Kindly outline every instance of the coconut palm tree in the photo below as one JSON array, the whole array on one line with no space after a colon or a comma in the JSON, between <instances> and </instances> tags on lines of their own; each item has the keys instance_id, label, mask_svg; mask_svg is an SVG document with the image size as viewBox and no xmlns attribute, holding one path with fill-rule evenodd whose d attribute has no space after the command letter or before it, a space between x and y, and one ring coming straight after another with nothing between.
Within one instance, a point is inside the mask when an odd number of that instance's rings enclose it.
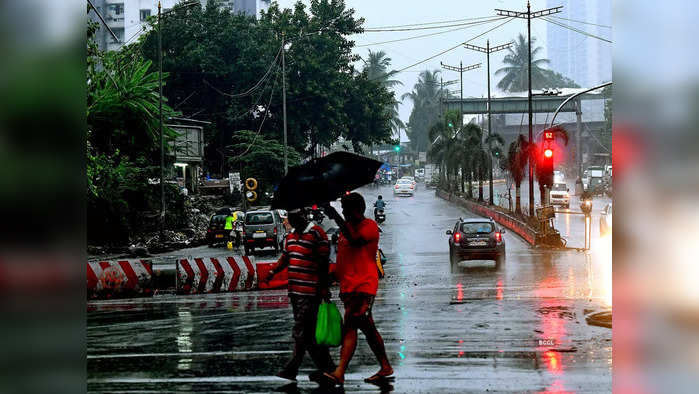
<instances>
[{"instance_id":1,"label":"coconut palm tree","mask_svg":"<svg viewBox=\"0 0 699 394\"><path fill-rule=\"evenodd\" d=\"M528 160L530 149L530 145L527 139L524 135L520 134L515 141L514 141L509 145L507 159L505 166L515 184L516 192L516 204L515 213L521 214L521 184L525 176L525 170Z\"/></svg>"},{"instance_id":2,"label":"coconut palm tree","mask_svg":"<svg viewBox=\"0 0 699 394\"><path fill-rule=\"evenodd\" d=\"M429 138L430 129L436 122L438 117L439 101L442 93L440 89L439 74L440 70L425 70L419 74L418 81L414 86L412 91L404 94L400 99L404 100L407 98L413 102L413 108L408 123L410 131L409 137L413 148L417 151L425 151L433 139Z\"/></svg>"},{"instance_id":3,"label":"coconut palm tree","mask_svg":"<svg viewBox=\"0 0 699 394\"><path fill-rule=\"evenodd\" d=\"M363 70L366 71L369 79L378 81L389 90L396 86L402 85L402 81L391 79L391 76L395 74L395 70L389 70L391 59L384 51L378 51L374 52L370 50ZM394 98L393 102L387 109L390 115L390 121L391 127L394 133L399 133L399 130L406 127L404 123L399 116L399 107L402 101Z\"/></svg>"},{"instance_id":4,"label":"coconut palm tree","mask_svg":"<svg viewBox=\"0 0 699 394\"><path fill-rule=\"evenodd\" d=\"M503 62L506 66L497 70L494 75L500 75L504 74L503 78L498 83L496 87L504 91L524 91L528 89L528 45L525 37L520 33L513 46L508 49L509 53L504 57ZM550 63L547 58L536 58L542 48L541 46L535 46L536 40L533 36L531 39L532 50L531 54L532 62L532 70L531 74L532 82L532 88L537 89L545 87L547 78L546 70L540 66Z\"/></svg>"},{"instance_id":5,"label":"coconut palm tree","mask_svg":"<svg viewBox=\"0 0 699 394\"><path fill-rule=\"evenodd\" d=\"M431 145L427 152L429 158L439 164L440 170L440 183L444 184L445 180L449 190L452 190L452 177L449 175L456 175L459 165L459 161L462 157L462 146L459 140L459 130L457 126L458 112L454 111L448 111L445 115L444 119L433 124L429 131L429 137Z\"/></svg>"}]
</instances>

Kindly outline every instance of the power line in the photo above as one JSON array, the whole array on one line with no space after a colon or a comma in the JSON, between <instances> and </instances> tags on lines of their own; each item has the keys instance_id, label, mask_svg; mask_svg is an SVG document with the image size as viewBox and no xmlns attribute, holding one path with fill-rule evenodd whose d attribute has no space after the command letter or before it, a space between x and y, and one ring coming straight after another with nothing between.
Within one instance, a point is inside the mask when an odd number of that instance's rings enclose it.
<instances>
[{"instance_id":1,"label":"power line","mask_svg":"<svg viewBox=\"0 0 699 394\"><path fill-rule=\"evenodd\" d=\"M513 20L513 17L508 19L502 23L475 36L467 40L468 41L461 42L454 46L425 59L395 71L393 74L396 74L418 65L426 62L444 54L453 50L490 32L496 29Z\"/></svg>"},{"instance_id":2,"label":"power line","mask_svg":"<svg viewBox=\"0 0 699 394\"><path fill-rule=\"evenodd\" d=\"M476 17L445 21L433 22L429 22L412 24L396 25L388 26L370 27L364 28L367 29L373 30L378 29L387 29L407 27L416 26L423 26L439 24L443 24L460 22L492 18L492 14L491 16Z\"/></svg>"},{"instance_id":3,"label":"power line","mask_svg":"<svg viewBox=\"0 0 699 394\"><path fill-rule=\"evenodd\" d=\"M483 23L483 21L474 21L476 22L471 22L454 24L437 26L433 26L413 27L405 28L383 29L371 29L365 28L363 33L380 32L394 32L409 31L422 30L439 29L453 27L462 26L466 26L476 24ZM494 20L503 19L503 17L492 16L490 20Z\"/></svg>"},{"instance_id":4,"label":"power line","mask_svg":"<svg viewBox=\"0 0 699 394\"><path fill-rule=\"evenodd\" d=\"M256 84L246 91L242 93L236 94L231 94L223 92L211 84L205 79L202 81L209 86L214 90L220 94L226 96L233 98L237 98L244 97L249 95L253 92L268 78L273 67L276 63L279 56L283 48L280 45L280 49L272 62L266 72L263 76Z\"/></svg>"},{"instance_id":5,"label":"power line","mask_svg":"<svg viewBox=\"0 0 699 394\"><path fill-rule=\"evenodd\" d=\"M275 76L274 82L271 88L270 97L268 101L268 104L265 108L264 115L257 132L245 151L239 155L232 157L232 160L243 156L249 152L251 148L255 143L261 132L263 126L268 114L270 111L270 107L273 96L275 86L278 80L279 74Z\"/></svg>"},{"instance_id":6,"label":"power line","mask_svg":"<svg viewBox=\"0 0 699 394\"><path fill-rule=\"evenodd\" d=\"M612 29L612 26L599 24L588 22L577 20L566 18L555 16L551 16L552 18L574 22L589 25Z\"/></svg>"},{"instance_id":7,"label":"power line","mask_svg":"<svg viewBox=\"0 0 699 394\"><path fill-rule=\"evenodd\" d=\"M584 35L604 41L610 43L612 43L612 41L592 34L576 28L566 25L556 21L551 20L545 17L542 17L541 19L559 26L579 33Z\"/></svg>"},{"instance_id":8,"label":"power line","mask_svg":"<svg viewBox=\"0 0 699 394\"><path fill-rule=\"evenodd\" d=\"M379 45L410 40L415 39L438 35L461 30L464 30L477 25L490 23L494 21L500 20L505 18L496 18L491 20L485 21L481 21L475 24L469 25L464 27L460 27L444 31L415 36L405 38L386 41L367 44L357 45L354 47L356 48Z\"/></svg>"}]
</instances>

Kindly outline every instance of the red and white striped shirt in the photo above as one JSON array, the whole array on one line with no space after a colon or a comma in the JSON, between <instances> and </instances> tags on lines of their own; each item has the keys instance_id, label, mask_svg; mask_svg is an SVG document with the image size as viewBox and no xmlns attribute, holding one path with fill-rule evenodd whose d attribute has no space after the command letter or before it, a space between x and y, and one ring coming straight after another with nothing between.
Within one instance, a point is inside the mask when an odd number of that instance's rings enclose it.
<instances>
[{"instance_id":1,"label":"red and white striped shirt","mask_svg":"<svg viewBox=\"0 0 699 394\"><path fill-rule=\"evenodd\" d=\"M288 265L288 294L298 296L317 296L319 285L327 286L328 262L330 251L330 245L326 234L320 226L310 223L301 234L295 229L286 236L281 258L273 268L274 272L278 272Z\"/></svg>"}]
</instances>

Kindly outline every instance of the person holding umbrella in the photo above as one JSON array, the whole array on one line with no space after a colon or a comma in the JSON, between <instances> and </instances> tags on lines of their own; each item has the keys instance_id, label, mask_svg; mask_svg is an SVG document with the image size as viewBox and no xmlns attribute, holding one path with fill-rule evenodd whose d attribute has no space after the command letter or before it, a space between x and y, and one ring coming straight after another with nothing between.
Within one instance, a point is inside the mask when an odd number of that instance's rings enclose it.
<instances>
[{"instance_id":1,"label":"person holding umbrella","mask_svg":"<svg viewBox=\"0 0 699 394\"><path fill-rule=\"evenodd\" d=\"M315 336L316 320L319 306L322 300L330 298L328 286L329 255L330 251L328 238L322 228L308 221L302 208L288 211L288 221L293 229L286 236L281 257L264 278L260 281L267 284L275 274L288 267L288 292L293 311L294 323L292 334L295 343L292 357L285 366L276 376L290 380L295 380L306 350L320 371L308 377L317 381L321 373L335 370L335 365L331 358L328 347L316 345Z\"/></svg>"},{"instance_id":2,"label":"person holding umbrella","mask_svg":"<svg viewBox=\"0 0 699 394\"><path fill-rule=\"evenodd\" d=\"M350 193L341 198L344 220L330 204L324 204L323 208L330 218L334 219L340 228L341 233L338 243L336 275L340 283L340 295L345 309L343 337L339 364L333 372L323 374L323 378L332 384L343 384L345 372L357 346L357 328L363 332L369 345L380 365L379 371L364 382L379 384L394 373L387 357L383 340L375 325L372 314L373 303L378 287L378 272L376 264L379 236L379 229L376 222L365 217L366 204L364 198L358 193Z\"/></svg>"}]
</instances>

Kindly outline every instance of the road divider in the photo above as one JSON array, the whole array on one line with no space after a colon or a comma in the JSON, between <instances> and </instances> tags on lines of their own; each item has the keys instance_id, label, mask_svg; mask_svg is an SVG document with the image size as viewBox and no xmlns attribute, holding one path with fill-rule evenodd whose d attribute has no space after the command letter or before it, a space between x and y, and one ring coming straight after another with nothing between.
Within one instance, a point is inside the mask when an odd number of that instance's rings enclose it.
<instances>
[{"instance_id":1,"label":"road divider","mask_svg":"<svg viewBox=\"0 0 699 394\"><path fill-rule=\"evenodd\" d=\"M501 225L515 233L531 245L536 245L537 232L525 223L514 217L498 211L485 205L459 197L450 193L438 189L436 192L437 197L457 204L478 215L491 218Z\"/></svg>"},{"instance_id":2,"label":"road divider","mask_svg":"<svg viewBox=\"0 0 699 394\"><path fill-rule=\"evenodd\" d=\"M258 289L258 277L255 267L248 256L229 256L227 257L212 257L206 258L180 259L176 260L176 294L192 294L246 291Z\"/></svg>"},{"instance_id":3,"label":"road divider","mask_svg":"<svg viewBox=\"0 0 699 394\"><path fill-rule=\"evenodd\" d=\"M144 260L121 260L117 261L109 261L87 262L87 295L88 299L106 299L111 298L134 297L140 296L144 297L153 295L153 279L152 262Z\"/></svg>"}]
</instances>

